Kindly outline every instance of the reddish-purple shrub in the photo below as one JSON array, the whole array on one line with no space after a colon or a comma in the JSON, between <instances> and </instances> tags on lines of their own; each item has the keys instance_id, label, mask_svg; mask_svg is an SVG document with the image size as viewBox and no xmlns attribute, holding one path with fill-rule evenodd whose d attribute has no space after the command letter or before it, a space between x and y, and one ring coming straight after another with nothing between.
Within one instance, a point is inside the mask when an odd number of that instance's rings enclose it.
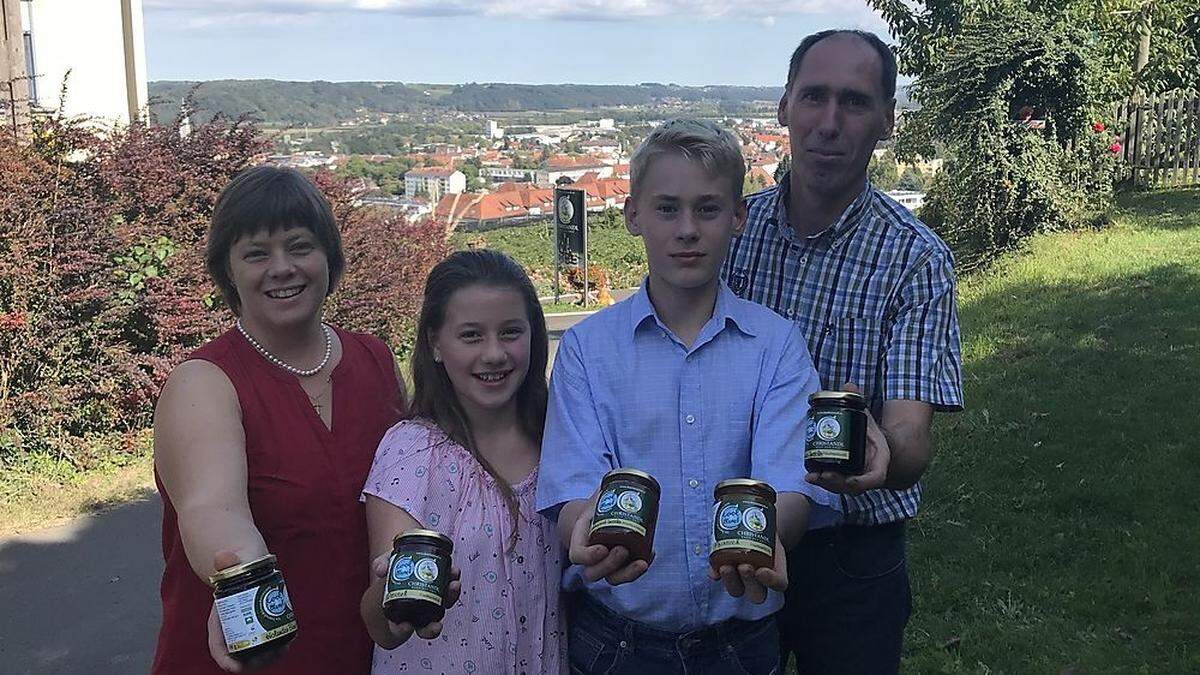
<instances>
[{"instance_id":1,"label":"reddish-purple shrub","mask_svg":"<svg viewBox=\"0 0 1200 675\"><path fill-rule=\"evenodd\" d=\"M50 117L37 122L31 144L0 136L0 462L25 452L52 452L84 464L90 459L77 451L91 435L135 432L149 425L154 397L170 369L197 346L229 326L231 318L203 269L203 247L211 210L221 189L235 174L257 161L269 145L252 122L218 118L181 137L178 124L163 126L136 125L101 136L80 123ZM314 177L329 197L342 227L348 269L329 307L329 319L349 329L375 333L397 349L416 317L424 275L446 252L445 230L430 222L408 224L385 213L355 208L350 187L326 173Z\"/></svg>"}]
</instances>

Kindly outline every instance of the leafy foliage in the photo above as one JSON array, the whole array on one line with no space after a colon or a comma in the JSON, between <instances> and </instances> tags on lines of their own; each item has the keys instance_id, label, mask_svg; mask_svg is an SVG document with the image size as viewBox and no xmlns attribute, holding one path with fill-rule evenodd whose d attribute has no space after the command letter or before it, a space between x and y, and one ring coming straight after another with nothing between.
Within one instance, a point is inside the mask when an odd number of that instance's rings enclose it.
<instances>
[{"instance_id":1,"label":"leafy foliage","mask_svg":"<svg viewBox=\"0 0 1200 675\"><path fill-rule=\"evenodd\" d=\"M1113 137L1093 130L1093 122L1106 119L1114 86L1102 42L1076 15L1047 4L1009 0L979 3L956 0L932 0L913 7L888 1L876 3L900 38L899 54L907 72L918 77L911 92L922 108L906 113L895 149L901 160L933 155L938 144L944 146L945 168L930 187L921 216L953 246L961 266L970 268L1036 231L1073 227L1095 220L1111 194L1116 158L1108 149Z\"/></svg>"},{"instance_id":2,"label":"leafy foliage","mask_svg":"<svg viewBox=\"0 0 1200 675\"><path fill-rule=\"evenodd\" d=\"M868 178L874 186L883 190L890 190L895 189L899 180L899 173L895 153L889 149L877 156L873 156L869 162L868 171Z\"/></svg>"},{"instance_id":3,"label":"leafy foliage","mask_svg":"<svg viewBox=\"0 0 1200 675\"><path fill-rule=\"evenodd\" d=\"M9 136L0 137L0 464L37 454L61 457L83 467L106 458L94 455L115 444L93 442L97 437L114 435L127 439L118 448L133 448L132 434L149 424L154 396L171 368L196 347L228 327L231 318L205 273L202 251L211 213L220 190L232 177L262 156L269 144L253 123L219 117L181 136L179 117L172 126L136 125L100 136L84 122L51 117L37 119L31 143L17 143ZM406 334L415 316L425 273L446 251L444 231L431 223L407 224L378 211L355 208L350 184L326 173L315 178L331 200L342 227L348 265L341 289L331 301L326 315L347 328L371 332L394 343Z\"/></svg>"}]
</instances>

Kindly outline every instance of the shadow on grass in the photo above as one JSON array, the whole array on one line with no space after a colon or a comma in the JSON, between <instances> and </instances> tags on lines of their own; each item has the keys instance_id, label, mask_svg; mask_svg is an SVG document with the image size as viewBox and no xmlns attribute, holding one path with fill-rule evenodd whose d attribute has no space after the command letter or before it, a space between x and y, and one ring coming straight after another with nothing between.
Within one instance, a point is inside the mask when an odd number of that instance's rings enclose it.
<instances>
[{"instance_id":1,"label":"shadow on grass","mask_svg":"<svg viewBox=\"0 0 1200 675\"><path fill-rule=\"evenodd\" d=\"M1058 672L1071 665L1095 672L1200 672L1200 648L1193 639L1200 622L1200 522L1195 515L1195 486L1200 483L1200 416L1195 407L1200 379L1200 273L1177 265L1163 265L1129 276L1083 284L1006 284L962 307L967 413L941 416L935 429L937 454L927 477L923 513L910 527L912 572L916 609L909 630L905 670L915 672L1001 672Z\"/></svg>"},{"instance_id":2,"label":"shadow on grass","mask_svg":"<svg viewBox=\"0 0 1200 675\"><path fill-rule=\"evenodd\" d=\"M135 489L129 490L99 498L93 498L86 501L82 506L83 510L92 515L103 513L124 505L132 501L140 501L148 499L157 499L157 492L153 487L145 486L140 486Z\"/></svg>"},{"instance_id":3,"label":"shadow on grass","mask_svg":"<svg viewBox=\"0 0 1200 675\"><path fill-rule=\"evenodd\" d=\"M1127 214L1153 229L1178 230L1200 227L1200 188L1181 189L1124 193L1118 196L1116 203L1118 213Z\"/></svg>"},{"instance_id":4,"label":"shadow on grass","mask_svg":"<svg viewBox=\"0 0 1200 675\"><path fill-rule=\"evenodd\" d=\"M160 535L162 502L155 495L145 500L124 503L105 512L77 520L68 525L0 540L0 664L0 671L13 675L52 673L68 675L145 673L149 670L161 615L158 587L162 571Z\"/></svg>"}]
</instances>

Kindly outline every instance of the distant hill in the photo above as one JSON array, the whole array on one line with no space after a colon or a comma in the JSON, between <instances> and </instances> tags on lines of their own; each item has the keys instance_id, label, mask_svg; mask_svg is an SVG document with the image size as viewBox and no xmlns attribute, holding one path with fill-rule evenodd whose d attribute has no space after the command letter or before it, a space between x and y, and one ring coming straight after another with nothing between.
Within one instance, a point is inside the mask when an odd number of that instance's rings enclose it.
<instances>
[{"instance_id":1,"label":"distant hill","mask_svg":"<svg viewBox=\"0 0 1200 675\"><path fill-rule=\"evenodd\" d=\"M437 85L391 82L301 82L266 80L218 80L205 82L156 81L149 84L153 115L161 121L177 114L180 102L192 89L196 89L196 103L202 119L218 112L233 117L249 112L267 125L324 126L358 118L364 113L391 113L433 111L493 112L595 110L625 106L649 106L675 100L690 103L712 102L732 112L754 101L776 101L782 92L780 87L709 86L693 87L653 83L633 85L528 85L493 83L452 85Z\"/></svg>"}]
</instances>

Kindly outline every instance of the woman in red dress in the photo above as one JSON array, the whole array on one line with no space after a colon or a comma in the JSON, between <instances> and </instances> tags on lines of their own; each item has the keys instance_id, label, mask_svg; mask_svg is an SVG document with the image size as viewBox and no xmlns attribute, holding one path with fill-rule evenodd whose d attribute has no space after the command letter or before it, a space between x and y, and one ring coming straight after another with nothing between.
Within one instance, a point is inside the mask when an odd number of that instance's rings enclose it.
<instances>
[{"instance_id":1,"label":"woman in red dress","mask_svg":"<svg viewBox=\"0 0 1200 675\"><path fill-rule=\"evenodd\" d=\"M163 616L152 673L167 675L236 672L248 668L267 673L369 673L372 644L359 615L358 602L369 582L368 542L360 492L382 434L402 416L404 395L390 351L380 340L323 324L322 306L345 267L338 231L327 201L310 181L294 170L262 166L242 173L224 189L214 212L206 256L209 273L238 318L235 327L200 348L170 374L154 414L155 474L164 503L163 544L165 567L161 588ZM206 579L217 570L269 554L277 556L299 628L291 645L244 664L229 657Z\"/></svg>"}]
</instances>

